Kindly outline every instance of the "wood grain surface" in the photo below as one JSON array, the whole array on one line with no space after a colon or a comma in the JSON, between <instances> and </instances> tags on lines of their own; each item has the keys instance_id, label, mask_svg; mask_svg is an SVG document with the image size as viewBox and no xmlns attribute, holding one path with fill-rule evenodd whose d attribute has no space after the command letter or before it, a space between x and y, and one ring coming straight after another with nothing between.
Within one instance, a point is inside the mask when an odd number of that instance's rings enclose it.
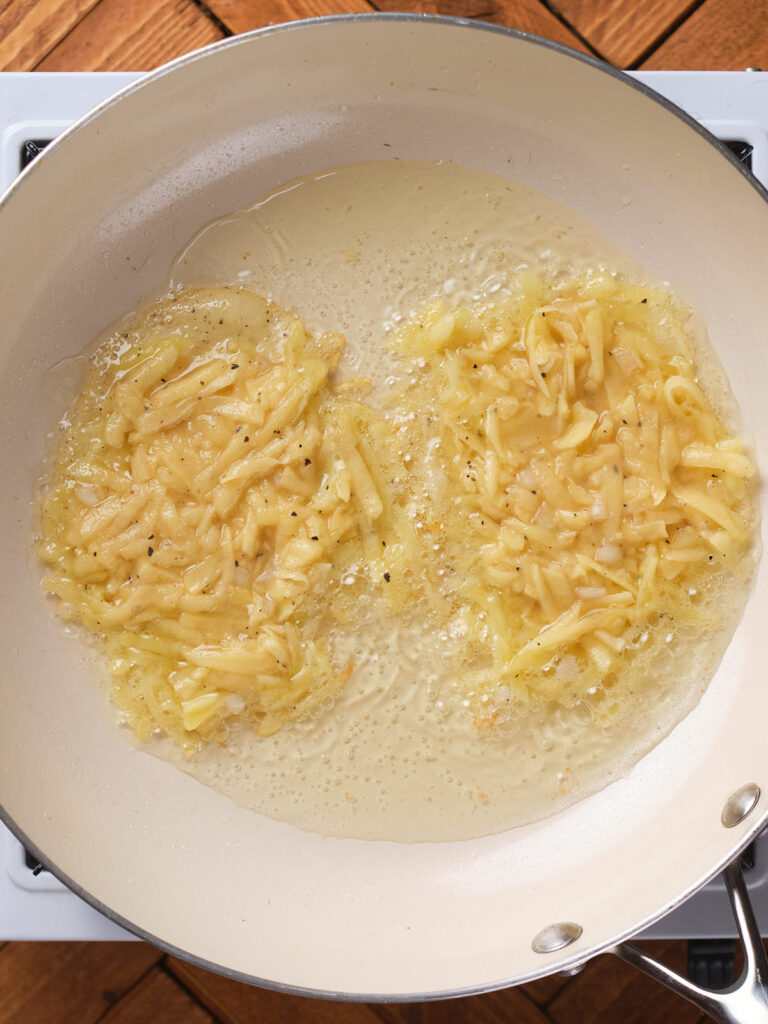
<instances>
[{"instance_id":1,"label":"wood grain surface","mask_svg":"<svg viewBox=\"0 0 768 1024\"><path fill-rule=\"evenodd\" d=\"M72 30L87 12L96 5L97 0L13 0L0 0L0 69L11 71L32 69L50 52L52 48Z\"/></svg>"},{"instance_id":2,"label":"wood grain surface","mask_svg":"<svg viewBox=\"0 0 768 1024\"><path fill-rule=\"evenodd\" d=\"M117 69L132 69L149 70L185 53L223 38L224 32L190 0L101 0L49 54L36 68L43 71L83 70L102 71Z\"/></svg>"},{"instance_id":3,"label":"wood grain surface","mask_svg":"<svg viewBox=\"0 0 768 1024\"><path fill-rule=\"evenodd\" d=\"M371 0L151 0L0 0L0 70L145 70L228 35L282 21L327 14L412 10L481 19L535 33L598 55L622 67L741 69L751 64L768 68L768 0ZM222 978L168 956L142 943L35 943L0 943L0 1024L309 1024L705 1024L697 1009L611 957L599 957L573 978L555 976L522 987L460 1000L401 1005L375 1005L318 1001L261 990ZM686 943L669 942L643 944L679 971L685 969Z\"/></svg>"},{"instance_id":4,"label":"wood grain surface","mask_svg":"<svg viewBox=\"0 0 768 1024\"><path fill-rule=\"evenodd\" d=\"M707 1019L696 1008L609 955L592 960L579 975L567 978L556 976L524 986L461 999L407 1004L371 1004L318 1000L274 992L235 982L163 954L142 943L30 943L9 943L0 950L0 1024L292 1024L707 1024ZM643 942L642 947L679 971L685 971L686 946L685 942Z\"/></svg>"},{"instance_id":5,"label":"wood grain surface","mask_svg":"<svg viewBox=\"0 0 768 1024\"><path fill-rule=\"evenodd\" d=\"M381 1008L387 1016L382 1016L375 1007L353 1002L336 1002L293 996L245 985L211 973L176 959L169 959L169 971L220 1020L230 1024L250 1024L267 1021L271 1024L381 1024L384 1020L392 1024L408 1024L408 1007L385 1006Z\"/></svg>"},{"instance_id":6,"label":"wood grain surface","mask_svg":"<svg viewBox=\"0 0 768 1024\"><path fill-rule=\"evenodd\" d=\"M750 66L768 70L768 0L705 0L677 30L649 56L643 65L643 69L728 70L743 70Z\"/></svg>"},{"instance_id":7,"label":"wood grain surface","mask_svg":"<svg viewBox=\"0 0 768 1024\"><path fill-rule=\"evenodd\" d=\"M580 50L590 50L583 41L539 0L375 0L379 10L390 12L409 11L484 20L548 38Z\"/></svg>"},{"instance_id":8,"label":"wood grain surface","mask_svg":"<svg viewBox=\"0 0 768 1024\"><path fill-rule=\"evenodd\" d=\"M162 967L156 967L145 976L99 1020L99 1024L214 1024L216 1018L166 973Z\"/></svg>"},{"instance_id":9,"label":"wood grain surface","mask_svg":"<svg viewBox=\"0 0 768 1024\"><path fill-rule=\"evenodd\" d=\"M486 20L543 36L594 54L622 67L738 70L750 65L768 67L768 0L557 0L264 0L0 0L0 70L145 70L220 38L278 22L327 14L414 11Z\"/></svg>"},{"instance_id":10,"label":"wood grain surface","mask_svg":"<svg viewBox=\"0 0 768 1024\"><path fill-rule=\"evenodd\" d=\"M234 33L240 33L272 24L317 16L350 13L370 13L374 8L364 0L206 0L206 7L213 13Z\"/></svg>"},{"instance_id":11,"label":"wood grain surface","mask_svg":"<svg viewBox=\"0 0 768 1024\"><path fill-rule=\"evenodd\" d=\"M554 0L554 7L566 21L576 29L604 59L622 68L632 67L646 55L699 4L702 0L649 0L645 3L629 3L624 0Z\"/></svg>"},{"instance_id":12,"label":"wood grain surface","mask_svg":"<svg viewBox=\"0 0 768 1024\"><path fill-rule=\"evenodd\" d=\"M0 953L0 1023L7 1024L93 1024L101 1019L106 1011L126 995L161 958L160 952L143 943L8 943Z\"/></svg>"}]
</instances>

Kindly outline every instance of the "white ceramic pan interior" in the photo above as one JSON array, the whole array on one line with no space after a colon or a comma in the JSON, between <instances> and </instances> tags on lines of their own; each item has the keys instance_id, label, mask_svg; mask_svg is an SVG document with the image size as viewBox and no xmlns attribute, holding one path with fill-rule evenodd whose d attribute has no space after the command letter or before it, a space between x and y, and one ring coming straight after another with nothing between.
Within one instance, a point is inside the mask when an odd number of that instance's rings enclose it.
<instances>
[{"instance_id":1,"label":"white ceramic pan interior","mask_svg":"<svg viewBox=\"0 0 768 1024\"><path fill-rule=\"evenodd\" d=\"M0 800L8 819L61 875L139 933L226 972L268 984L354 997L410 997L477 990L532 978L584 959L657 916L713 874L758 827L768 796L748 821L729 831L720 825L722 803L738 786L755 781L768 793L765 666L768 662L768 568L762 564L744 619L702 704L625 778L556 817L504 834L462 843L408 845L323 838L242 810L159 760L133 750L108 727L103 695L78 669L72 646L41 602L28 562L32 489L43 446L40 378L51 364L72 354L161 282L175 253L201 225L302 174L340 164L394 157L426 161L443 157L520 180L574 208L703 313L756 445L763 473L768 452L768 347L765 343L768 211L764 195L702 133L624 78L548 44L467 22L365 17L281 26L220 44L156 72L82 123L23 175L0 209L3 267L0 277L0 453L3 613L0 617ZM542 927L565 919L584 928L579 942L549 956L532 952L531 939Z\"/></svg>"}]
</instances>

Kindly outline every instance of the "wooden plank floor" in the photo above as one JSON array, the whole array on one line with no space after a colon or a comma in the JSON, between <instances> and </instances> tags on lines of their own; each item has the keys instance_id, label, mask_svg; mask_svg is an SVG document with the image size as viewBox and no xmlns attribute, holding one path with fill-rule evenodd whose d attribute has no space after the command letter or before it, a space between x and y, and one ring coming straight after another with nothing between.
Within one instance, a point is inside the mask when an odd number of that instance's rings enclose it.
<instances>
[{"instance_id":1,"label":"wooden plank floor","mask_svg":"<svg viewBox=\"0 0 768 1024\"><path fill-rule=\"evenodd\" d=\"M147 70L197 47L265 24L328 13L380 10L426 11L488 20L552 38L626 68L678 69L768 67L768 0L342 0L0 0L0 70ZM457 1001L401 1006L326 1003L267 992L220 978L139 943L10 943L0 946L0 1024L253 1024L450 1024L650 1024L700 1024L705 1018L692 1007L609 956L597 959L572 979L554 978L512 990ZM685 943L668 942L645 944L674 967L685 969Z\"/></svg>"},{"instance_id":2,"label":"wooden plank floor","mask_svg":"<svg viewBox=\"0 0 768 1024\"><path fill-rule=\"evenodd\" d=\"M0 949L0 1023L5 1024L238 1024L706 1024L706 1018L695 1007L642 976L628 966L606 955L589 963L581 974L571 978L553 977L529 985L465 999L401 1005L330 1002L280 994L234 982L165 955L143 943L9 943ZM657 942L642 945L680 971L685 969L685 943Z\"/></svg>"}]
</instances>

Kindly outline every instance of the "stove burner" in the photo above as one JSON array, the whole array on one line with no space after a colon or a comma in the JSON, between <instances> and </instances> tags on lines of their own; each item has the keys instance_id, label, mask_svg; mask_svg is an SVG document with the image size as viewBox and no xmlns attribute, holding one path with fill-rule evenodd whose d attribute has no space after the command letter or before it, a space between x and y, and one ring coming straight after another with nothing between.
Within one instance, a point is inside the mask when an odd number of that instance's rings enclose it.
<instances>
[{"instance_id":1,"label":"stove burner","mask_svg":"<svg viewBox=\"0 0 768 1024\"><path fill-rule=\"evenodd\" d=\"M753 147L750 143L740 140L723 140L724 145L736 156L739 161L747 167L751 172L752 168L752 157Z\"/></svg>"},{"instance_id":2,"label":"stove burner","mask_svg":"<svg viewBox=\"0 0 768 1024\"><path fill-rule=\"evenodd\" d=\"M48 871L43 864L26 849L24 851L24 856L25 866L31 871L33 876L37 877L40 873Z\"/></svg>"},{"instance_id":3,"label":"stove burner","mask_svg":"<svg viewBox=\"0 0 768 1024\"><path fill-rule=\"evenodd\" d=\"M48 139L38 139L34 140L26 140L23 144L20 151L20 171L25 169L28 164L39 155L52 140ZM723 140L724 145L751 171L753 146L744 140Z\"/></svg>"},{"instance_id":4,"label":"stove burner","mask_svg":"<svg viewBox=\"0 0 768 1024\"><path fill-rule=\"evenodd\" d=\"M20 171L24 170L29 163L39 155L53 139L37 139L35 140L26 140L22 145L20 152Z\"/></svg>"}]
</instances>

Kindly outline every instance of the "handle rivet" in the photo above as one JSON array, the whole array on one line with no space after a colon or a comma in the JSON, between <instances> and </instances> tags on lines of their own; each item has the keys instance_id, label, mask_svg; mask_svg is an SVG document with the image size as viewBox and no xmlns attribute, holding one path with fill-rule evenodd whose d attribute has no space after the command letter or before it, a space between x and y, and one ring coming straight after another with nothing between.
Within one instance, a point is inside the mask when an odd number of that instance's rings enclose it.
<instances>
[{"instance_id":1,"label":"handle rivet","mask_svg":"<svg viewBox=\"0 0 768 1024\"><path fill-rule=\"evenodd\" d=\"M724 827L729 828L735 827L749 815L755 807L759 799L761 792L760 787L754 783L750 783L735 791L725 803L721 815L721 822Z\"/></svg>"},{"instance_id":2,"label":"handle rivet","mask_svg":"<svg viewBox=\"0 0 768 1024\"><path fill-rule=\"evenodd\" d=\"M573 922L559 922L542 929L533 939L531 945L534 952L541 953L550 953L561 949L575 942L581 935L583 930L581 926Z\"/></svg>"}]
</instances>

